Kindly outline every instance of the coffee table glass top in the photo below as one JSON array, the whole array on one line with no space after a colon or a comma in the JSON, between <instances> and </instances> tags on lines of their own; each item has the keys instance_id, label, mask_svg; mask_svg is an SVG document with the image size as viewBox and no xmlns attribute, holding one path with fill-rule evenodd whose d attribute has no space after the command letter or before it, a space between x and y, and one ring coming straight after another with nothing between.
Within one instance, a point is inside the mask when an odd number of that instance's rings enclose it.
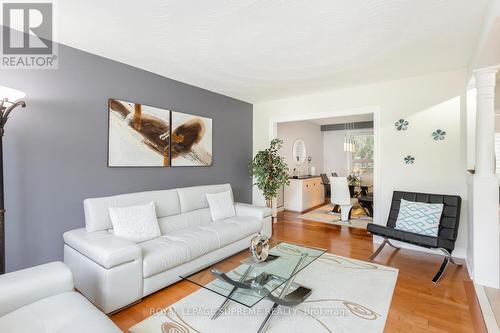
<instances>
[{"instance_id":1,"label":"coffee table glass top","mask_svg":"<svg viewBox=\"0 0 500 333\"><path fill-rule=\"evenodd\" d=\"M268 295L274 292L291 280L305 268L323 254L325 250L288 243L270 240L270 255L267 262L261 263L256 263L253 259L248 249L223 260L203 270L188 276L180 276L185 280L189 281L206 289L248 307L252 307ZM247 289L243 288L237 288L225 281L216 278L212 273L213 269L223 273L233 280L247 284L251 284L252 288Z\"/></svg>"}]
</instances>

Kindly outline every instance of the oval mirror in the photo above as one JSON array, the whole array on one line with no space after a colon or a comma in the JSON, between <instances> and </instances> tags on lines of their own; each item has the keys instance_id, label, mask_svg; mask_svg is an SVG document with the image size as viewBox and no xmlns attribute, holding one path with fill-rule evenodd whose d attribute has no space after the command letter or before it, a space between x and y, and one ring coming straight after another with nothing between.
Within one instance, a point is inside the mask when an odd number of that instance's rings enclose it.
<instances>
[{"instance_id":1,"label":"oval mirror","mask_svg":"<svg viewBox=\"0 0 500 333\"><path fill-rule=\"evenodd\" d=\"M296 164L300 164L304 163L307 157L306 152L306 146L304 141L300 139L296 139L293 145L293 159Z\"/></svg>"}]
</instances>

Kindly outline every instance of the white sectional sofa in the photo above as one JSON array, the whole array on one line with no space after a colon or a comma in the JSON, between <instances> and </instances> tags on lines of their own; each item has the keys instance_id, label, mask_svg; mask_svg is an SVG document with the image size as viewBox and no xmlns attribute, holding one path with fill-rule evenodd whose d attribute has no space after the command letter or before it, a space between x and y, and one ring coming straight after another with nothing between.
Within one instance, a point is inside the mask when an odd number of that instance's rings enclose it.
<instances>
[{"instance_id":1,"label":"white sectional sofa","mask_svg":"<svg viewBox=\"0 0 500 333\"><path fill-rule=\"evenodd\" d=\"M64 236L64 260L73 273L76 288L105 313L110 313L133 303L154 292L180 280L180 276L197 271L249 247L250 238L259 232L271 237L272 232L271 209L239 203L235 203L236 216L219 221L212 222L205 193L215 193L231 190L230 184L222 184L126 194L109 197L86 199L84 205L86 227L66 232ZM162 236L142 243L137 243L117 237L113 233L108 207L123 207L144 204L152 201L155 203L155 207Z\"/></svg>"},{"instance_id":2,"label":"white sectional sofa","mask_svg":"<svg viewBox=\"0 0 500 333\"><path fill-rule=\"evenodd\" d=\"M72 273L62 262L54 262L6 274L0 276L0 333L59 333L63 332L80 333L120 333L121 331L111 320L74 289Z\"/></svg>"}]
</instances>

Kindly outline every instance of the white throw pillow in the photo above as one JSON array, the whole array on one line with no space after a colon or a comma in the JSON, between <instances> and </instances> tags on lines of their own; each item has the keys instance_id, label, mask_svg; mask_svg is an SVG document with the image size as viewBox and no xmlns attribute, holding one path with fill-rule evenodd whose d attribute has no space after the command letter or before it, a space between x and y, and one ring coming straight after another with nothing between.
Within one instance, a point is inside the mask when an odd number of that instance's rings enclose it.
<instances>
[{"instance_id":1,"label":"white throw pillow","mask_svg":"<svg viewBox=\"0 0 500 333\"><path fill-rule=\"evenodd\" d=\"M214 193L206 193L206 195L212 219L214 221L220 220L235 216L235 211L233 199L230 191L224 191L226 192Z\"/></svg>"},{"instance_id":2,"label":"white throw pillow","mask_svg":"<svg viewBox=\"0 0 500 333\"><path fill-rule=\"evenodd\" d=\"M125 207L110 207L109 210L111 220L113 227L113 231L116 236L138 243L159 237L161 234L156 214L154 201L148 204Z\"/></svg>"},{"instance_id":3,"label":"white throw pillow","mask_svg":"<svg viewBox=\"0 0 500 333\"><path fill-rule=\"evenodd\" d=\"M443 204L433 204L418 202L414 202L401 199L400 208L396 222L395 229L401 230L428 236L437 237L439 229L439 224L444 206Z\"/></svg>"}]
</instances>

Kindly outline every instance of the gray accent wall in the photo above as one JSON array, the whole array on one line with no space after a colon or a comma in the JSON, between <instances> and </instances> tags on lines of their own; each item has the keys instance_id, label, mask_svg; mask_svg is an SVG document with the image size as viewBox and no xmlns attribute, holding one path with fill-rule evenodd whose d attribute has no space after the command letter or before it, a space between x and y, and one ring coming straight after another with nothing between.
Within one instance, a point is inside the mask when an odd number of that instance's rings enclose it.
<instances>
[{"instance_id":1,"label":"gray accent wall","mask_svg":"<svg viewBox=\"0 0 500 333\"><path fill-rule=\"evenodd\" d=\"M166 78L146 71L59 44L59 70L0 70L0 84L26 92L27 109L18 109L13 112L6 126L4 141L4 160L6 215L6 269L11 271L63 258L63 232L84 226L83 200L89 197L106 196L122 193L228 182L232 185L236 200L250 203L252 188L247 166L252 157L252 105L244 102ZM107 168L108 102L109 97L205 116L213 118L213 165L209 167L144 168Z\"/></svg>"}]
</instances>

